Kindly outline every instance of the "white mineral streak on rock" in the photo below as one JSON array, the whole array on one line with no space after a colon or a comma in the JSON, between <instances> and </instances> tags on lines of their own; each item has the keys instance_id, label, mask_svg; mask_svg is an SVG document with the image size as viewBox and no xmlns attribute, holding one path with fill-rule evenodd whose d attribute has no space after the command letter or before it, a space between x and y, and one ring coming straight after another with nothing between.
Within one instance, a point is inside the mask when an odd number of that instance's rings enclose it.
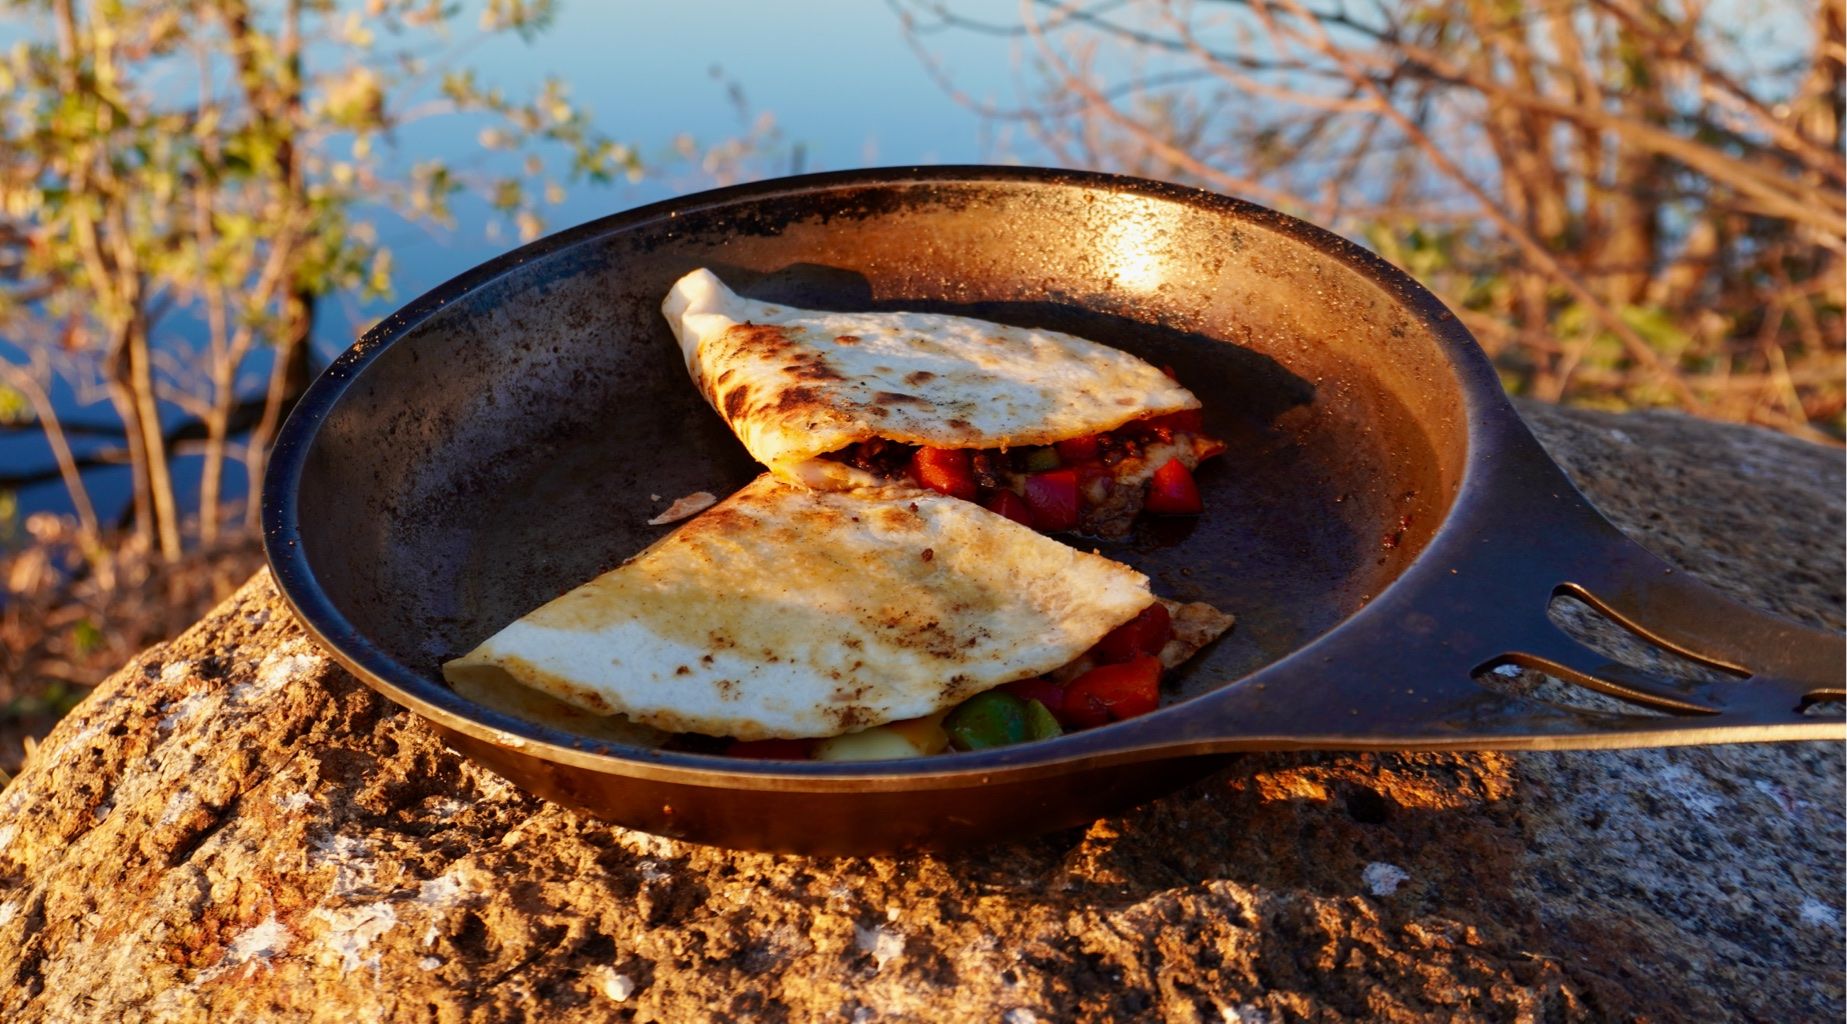
<instances>
[{"instance_id":1,"label":"white mineral streak on rock","mask_svg":"<svg viewBox=\"0 0 1847 1024\"><path fill-rule=\"evenodd\" d=\"M1221 1007L1220 1011L1222 1019L1226 1024L1269 1024L1269 1018L1260 1008L1247 1004L1235 1007L1227 1006Z\"/></svg>"},{"instance_id":2,"label":"white mineral streak on rock","mask_svg":"<svg viewBox=\"0 0 1847 1024\"><path fill-rule=\"evenodd\" d=\"M1017 1007L1007 1010L1002 1016L1003 1024L1036 1024L1038 1018L1032 1010L1025 1008Z\"/></svg>"},{"instance_id":3,"label":"white mineral streak on rock","mask_svg":"<svg viewBox=\"0 0 1847 1024\"><path fill-rule=\"evenodd\" d=\"M4 791L0 791L0 820L4 820L12 817L19 813L23 804L27 801L26 792L29 787L18 785L9 785ZM4 850L4 844L0 844L0 850Z\"/></svg>"},{"instance_id":4,"label":"white mineral streak on rock","mask_svg":"<svg viewBox=\"0 0 1847 1024\"><path fill-rule=\"evenodd\" d=\"M313 919L325 922L328 930L320 938L321 945L340 959L342 975L367 966L376 973L379 967L379 956L364 957L364 953L375 940L390 930L396 924L396 912L390 905L382 903L343 907L334 909L318 908L308 916Z\"/></svg>"},{"instance_id":5,"label":"white mineral streak on rock","mask_svg":"<svg viewBox=\"0 0 1847 1024\"><path fill-rule=\"evenodd\" d=\"M1410 876L1399 867L1385 862L1371 862L1363 869L1362 878L1370 893L1375 896L1383 897L1393 895L1402 883L1408 880Z\"/></svg>"},{"instance_id":6,"label":"white mineral streak on rock","mask_svg":"<svg viewBox=\"0 0 1847 1024\"><path fill-rule=\"evenodd\" d=\"M1799 910L1800 920L1807 925L1835 930L1841 929L1843 922L1841 913L1821 901L1811 898L1804 900Z\"/></svg>"},{"instance_id":7,"label":"white mineral streak on rock","mask_svg":"<svg viewBox=\"0 0 1847 1024\"><path fill-rule=\"evenodd\" d=\"M903 953L904 939L902 935L881 925L870 928L855 926L855 945L858 950L871 956L878 969L882 970L886 963Z\"/></svg>"},{"instance_id":8,"label":"white mineral streak on rock","mask_svg":"<svg viewBox=\"0 0 1847 1024\"><path fill-rule=\"evenodd\" d=\"M0 825L0 852L4 852L11 844L18 834L18 825L13 823Z\"/></svg>"},{"instance_id":9,"label":"white mineral streak on rock","mask_svg":"<svg viewBox=\"0 0 1847 1024\"><path fill-rule=\"evenodd\" d=\"M193 693L170 705L168 713L159 720L158 727L161 731L169 731L195 713L206 701L206 695L202 693Z\"/></svg>"},{"instance_id":10,"label":"white mineral streak on rock","mask_svg":"<svg viewBox=\"0 0 1847 1024\"><path fill-rule=\"evenodd\" d=\"M479 799L493 801L502 801L518 799L521 795L521 791L491 772L474 768L470 766L465 769L469 772L469 777L479 792Z\"/></svg>"},{"instance_id":11,"label":"white mineral streak on rock","mask_svg":"<svg viewBox=\"0 0 1847 1024\"><path fill-rule=\"evenodd\" d=\"M316 841L308 856L311 867L332 867L336 875L330 893L337 897L346 897L370 888L375 878L376 866L365 843L355 838L337 834Z\"/></svg>"},{"instance_id":12,"label":"white mineral streak on rock","mask_svg":"<svg viewBox=\"0 0 1847 1024\"><path fill-rule=\"evenodd\" d=\"M91 742L102 734L107 716L98 715L86 723L73 734L66 737L54 748L48 749L42 745L27 758L28 765L41 763L54 764L62 760L69 753L87 748ZM16 791L23 794L25 787L9 786L9 793ZM10 811L14 809L9 800L8 805L0 806L0 811ZM94 706L85 708L86 713L95 714Z\"/></svg>"},{"instance_id":13,"label":"white mineral streak on rock","mask_svg":"<svg viewBox=\"0 0 1847 1024\"><path fill-rule=\"evenodd\" d=\"M473 898L474 888L464 877L468 872L464 866L458 865L442 875L422 882L415 898L418 903L437 908L444 908L460 905Z\"/></svg>"},{"instance_id":14,"label":"white mineral streak on rock","mask_svg":"<svg viewBox=\"0 0 1847 1024\"><path fill-rule=\"evenodd\" d=\"M302 811L308 808L313 802L311 795L305 791L295 791L279 797L275 800L276 806L284 812L293 813Z\"/></svg>"},{"instance_id":15,"label":"white mineral streak on rock","mask_svg":"<svg viewBox=\"0 0 1847 1024\"><path fill-rule=\"evenodd\" d=\"M1797 798L1787 789L1774 781L1761 779L1753 781L1755 788L1773 800L1784 813L1799 820L1804 816L1804 811L1812 805L1807 801Z\"/></svg>"},{"instance_id":16,"label":"white mineral streak on rock","mask_svg":"<svg viewBox=\"0 0 1847 1024\"><path fill-rule=\"evenodd\" d=\"M173 793L167 801L161 815L156 823L157 827L164 827L172 824L198 804L198 798L190 789L182 789Z\"/></svg>"},{"instance_id":17,"label":"white mineral streak on rock","mask_svg":"<svg viewBox=\"0 0 1847 1024\"><path fill-rule=\"evenodd\" d=\"M681 849L677 841L648 833L630 830L622 830L617 834L623 846L642 857L661 858L670 858L679 854Z\"/></svg>"},{"instance_id":18,"label":"white mineral streak on rock","mask_svg":"<svg viewBox=\"0 0 1847 1024\"><path fill-rule=\"evenodd\" d=\"M426 806L430 813L440 820L447 821L468 808L469 804L452 797L442 797L431 800Z\"/></svg>"},{"instance_id":19,"label":"white mineral streak on rock","mask_svg":"<svg viewBox=\"0 0 1847 1024\"><path fill-rule=\"evenodd\" d=\"M226 958L233 962L244 962L258 957L269 959L285 950L292 936L288 928L279 923L272 911L263 921L241 933L234 939L227 951Z\"/></svg>"},{"instance_id":20,"label":"white mineral streak on rock","mask_svg":"<svg viewBox=\"0 0 1847 1024\"><path fill-rule=\"evenodd\" d=\"M288 928L280 923L272 912L264 920L240 933L234 938L217 964L203 972L194 979L194 985L210 981L235 968L244 967L246 976L258 966L268 966L269 961L286 950L292 939L292 934Z\"/></svg>"},{"instance_id":21,"label":"white mineral streak on rock","mask_svg":"<svg viewBox=\"0 0 1847 1024\"><path fill-rule=\"evenodd\" d=\"M632 996L636 989L635 982L629 976L617 972L611 967L606 965L593 968L590 974L595 985L608 998L617 1002L624 1002Z\"/></svg>"},{"instance_id":22,"label":"white mineral streak on rock","mask_svg":"<svg viewBox=\"0 0 1847 1024\"><path fill-rule=\"evenodd\" d=\"M467 868L458 865L439 877L421 882L417 895L413 899L418 904L435 911L461 905L476 900L478 896L477 889L466 880ZM433 946L441 935L440 923L432 916L422 936L422 946Z\"/></svg>"},{"instance_id":23,"label":"white mineral streak on rock","mask_svg":"<svg viewBox=\"0 0 1847 1024\"><path fill-rule=\"evenodd\" d=\"M178 687L189 679L191 674L191 662L183 659L165 664L162 668L159 677L162 684L172 687Z\"/></svg>"},{"instance_id":24,"label":"white mineral streak on rock","mask_svg":"<svg viewBox=\"0 0 1847 1024\"><path fill-rule=\"evenodd\" d=\"M256 700L282 688L295 679L320 670L326 663L325 657L314 652L305 640L295 640L281 645L267 655L260 664L254 680L234 686L231 691L232 698L242 701Z\"/></svg>"},{"instance_id":25,"label":"white mineral streak on rock","mask_svg":"<svg viewBox=\"0 0 1847 1024\"><path fill-rule=\"evenodd\" d=\"M18 914L19 907L17 903L9 901L0 905L0 929L11 923Z\"/></svg>"},{"instance_id":26,"label":"white mineral streak on rock","mask_svg":"<svg viewBox=\"0 0 1847 1024\"><path fill-rule=\"evenodd\" d=\"M500 840L500 846L509 848L515 846L526 838L526 828L534 823L532 818L528 818L509 828Z\"/></svg>"},{"instance_id":27,"label":"white mineral streak on rock","mask_svg":"<svg viewBox=\"0 0 1847 1024\"><path fill-rule=\"evenodd\" d=\"M433 971L442 966L442 962L439 958L432 956L425 956L418 961L418 966L421 971L428 972Z\"/></svg>"},{"instance_id":28,"label":"white mineral streak on rock","mask_svg":"<svg viewBox=\"0 0 1847 1024\"><path fill-rule=\"evenodd\" d=\"M1610 428L1608 432L1613 439L1625 444L1634 444L1633 438L1624 431L1618 428Z\"/></svg>"},{"instance_id":29,"label":"white mineral streak on rock","mask_svg":"<svg viewBox=\"0 0 1847 1024\"><path fill-rule=\"evenodd\" d=\"M1703 818L1715 818L1724 805L1724 799L1708 785L1705 778L1681 764L1668 764L1654 774L1660 783L1660 789Z\"/></svg>"}]
</instances>

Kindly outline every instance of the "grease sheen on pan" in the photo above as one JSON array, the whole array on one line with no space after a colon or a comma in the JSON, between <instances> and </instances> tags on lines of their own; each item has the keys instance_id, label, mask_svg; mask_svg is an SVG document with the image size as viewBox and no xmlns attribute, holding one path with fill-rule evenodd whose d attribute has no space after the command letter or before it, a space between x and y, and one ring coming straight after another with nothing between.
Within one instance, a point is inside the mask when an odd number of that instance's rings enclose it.
<instances>
[{"instance_id":1,"label":"grease sheen on pan","mask_svg":"<svg viewBox=\"0 0 1847 1024\"><path fill-rule=\"evenodd\" d=\"M650 728L747 739L824 737L939 711L996 685L1058 669L1154 601L1145 576L1119 563L1072 548L970 503L909 487L822 493L765 475L613 570L542 606L443 668L453 684L509 679L596 714L620 714Z\"/></svg>"},{"instance_id":2,"label":"grease sheen on pan","mask_svg":"<svg viewBox=\"0 0 1847 1024\"><path fill-rule=\"evenodd\" d=\"M770 304L738 296L710 271L701 268L678 280L662 304L698 388L757 459L781 477L823 487L868 485L873 478L848 466L815 458L873 437L937 448L990 448L1038 445L1105 431L1142 417L1200 407L1200 401L1159 369L1119 349L1055 331L1016 327L951 315L905 312L820 312Z\"/></svg>"}]
</instances>

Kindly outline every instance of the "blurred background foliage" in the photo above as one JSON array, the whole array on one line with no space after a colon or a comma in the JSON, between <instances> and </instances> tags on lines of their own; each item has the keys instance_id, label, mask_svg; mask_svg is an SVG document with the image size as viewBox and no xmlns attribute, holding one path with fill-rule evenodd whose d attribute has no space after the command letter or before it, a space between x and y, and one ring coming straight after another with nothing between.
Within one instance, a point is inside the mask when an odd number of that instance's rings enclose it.
<instances>
[{"instance_id":1,"label":"blurred background foliage","mask_svg":"<svg viewBox=\"0 0 1847 1024\"><path fill-rule=\"evenodd\" d=\"M1843 430L1843 188L1843 2L1773 3L1683 0L1269 0L1025 0L1014 17L997 19L991 4L893 0L917 52L946 88L993 119L1018 126L1060 163L1188 182L1272 204L1362 241L1440 293L1494 356L1510 392L1611 408L1673 407L1838 444ZM943 40L970 33L1016 40L1021 96L1002 106L965 96L938 53Z\"/></svg>"},{"instance_id":2,"label":"blurred background foliage","mask_svg":"<svg viewBox=\"0 0 1847 1024\"><path fill-rule=\"evenodd\" d=\"M259 10L243 0L6 0L50 14L51 38L20 42L0 65L0 245L0 325L38 364L10 364L6 380L50 436L84 536L94 539L101 526L41 380L53 364L104 389L123 425L124 456L134 472L132 532L167 562L181 556L185 519L195 515L198 540L212 545L223 523L223 471L236 435L249 479L256 479L280 417L309 381L309 342L322 297L339 292L386 293L393 279L392 251L378 241L379 212L447 224L454 194L473 186L528 239L541 233L540 204L561 186L548 173L602 181L641 170L635 151L599 133L559 80L548 79L536 96L511 98L443 58L461 9L435 0L370 0L360 9L321 0L291 0ZM492 116L478 134L482 147L528 154L511 172L473 182L442 160L389 161L392 137L410 120L474 113ZM477 32L532 34L543 30L553 10L544 0L496 0L480 12ZM176 496L170 468L174 434L199 436L206 460L196 501ZM240 380L259 349L270 367L260 390ZM163 405L177 406L191 417L180 428L163 423ZM254 525L257 494L249 491L241 522Z\"/></svg>"},{"instance_id":3,"label":"blurred background foliage","mask_svg":"<svg viewBox=\"0 0 1847 1024\"><path fill-rule=\"evenodd\" d=\"M560 14L552 0L0 0L0 14L23 28L0 52L0 433L42 438L43 466L0 465L0 769L108 670L189 623L259 565L253 489L277 426L315 371L315 326L429 279L407 274L385 239L406 224L444 232L477 215L493 237L536 238L567 193L648 178L688 189L813 167L721 72L735 130L703 144L689 130L656 147L618 137L555 76L507 90L478 58L496 37L527 41L531 61ZM1838 444L1843 428L1843 0L1024 0L1016 6L940 0L887 0L882 26L915 57L909 71L968 109L985 159L1117 170L1230 192L1308 218L1369 246L1439 292L1489 350L1513 393L1615 408L1671 407ZM643 36L599 38L610 59L653 65L716 59L726 28L713 20L713 55L676 53ZM69 514L17 514L16 491L61 480ZM93 499L95 471L126 465L132 482L125 502ZM839 110L853 101L826 66L797 68ZM823 31L847 16L821 3L783 16ZM472 151L406 144L432 123ZM916 112L901 103L879 114L900 131ZM174 459L199 460L182 487Z\"/></svg>"},{"instance_id":4,"label":"blurred background foliage","mask_svg":"<svg viewBox=\"0 0 1847 1024\"><path fill-rule=\"evenodd\" d=\"M94 682L146 645L177 632L256 569L258 492L240 482L260 479L269 442L315 371L311 340L330 299L389 295L398 270L380 225L454 227L457 198L471 195L521 241L538 237L566 187L634 179L646 170L637 148L607 135L555 76L524 96L502 91L465 62L486 37L537 38L556 14L552 0L494 0L467 6L435 0L280 0L0 0L28 29L0 58L0 428L43 435L54 466L33 471L0 464L0 520L9 541L0 574L0 768L7 766L7 731L44 729ZM398 149L408 126L443 118L495 159L447 160ZM14 491L55 473L68 495L70 516L13 514ZM91 469L125 464L133 475L129 507L119 518L92 497ZM196 490L181 494L172 466L180 453L202 461ZM745 167L762 137L750 134L721 144L727 163ZM69 406L105 398L114 420L68 419ZM706 154L683 138L676 157L697 162Z\"/></svg>"}]
</instances>

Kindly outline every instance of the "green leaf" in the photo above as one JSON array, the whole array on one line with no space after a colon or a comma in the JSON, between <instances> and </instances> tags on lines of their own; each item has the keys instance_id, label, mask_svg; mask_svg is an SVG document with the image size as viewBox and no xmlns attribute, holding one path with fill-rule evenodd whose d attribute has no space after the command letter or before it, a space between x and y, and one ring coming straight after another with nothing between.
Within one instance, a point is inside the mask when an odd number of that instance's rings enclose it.
<instances>
[{"instance_id":1,"label":"green leaf","mask_svg":"<svg viewBox=\"0 0 1847 1024\"><path fill-rule=\"evenodd\" d=\"M104 633L87 617L77 621L72 628L72 639L79 653L87 655L101 649L105 643Z\"/></svg>"},{"instance_id":2,"label":"green leaf","mask_svg":"<svg viewBox=\"0 0 1847 1024\"><path fill-rule=\"evenodd\" d=\"M21 423L32 419L32 407L24 394L16 389L4 384L0 384L0 423Z\"/></svg>"}]
</instances>

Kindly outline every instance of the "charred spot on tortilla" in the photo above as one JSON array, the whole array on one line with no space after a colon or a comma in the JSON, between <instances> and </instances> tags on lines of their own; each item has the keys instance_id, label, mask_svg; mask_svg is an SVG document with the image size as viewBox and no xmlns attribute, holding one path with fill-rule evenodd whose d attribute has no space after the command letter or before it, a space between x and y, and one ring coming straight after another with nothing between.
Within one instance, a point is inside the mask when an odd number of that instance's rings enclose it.
<instances>
[{"instance_id":1,"label":"charred spot on tortilla","mask_svg":"<svg viewBox=\"0 0 1847 1024\"><path fill-rule=\"evenodd\" d=\"M741 415L750 397L750 390L748 385L741 384L722 393L722 405L727 415L734 416Z\"/></svg>"},{"instance_id":2,"label":"charred spot on tortilla","mask_svg":"<svg viewBox=\"0 0 1847 1024\"><path fill-rule=\"evenodd\" d=\"M782 369L785 374L798 380L817 381L838 381L846 379L821 360L815 359L795 363Z\"/></svg>"},{"instance_id":3,"label":"charred spot on tortilla","mask_svg":"<svg viewBox=\"0 0 1847 1024\"><path fill-rule=\"evenodd\" d=\"M780 391L776 396L771 410L777 412L797 412L811 408L825 408L820 391L809 387L793 387Z\"/></svg>"},{"instance_id":4,"label":"charred spot on tortilla","mask_svg":"<svg viewBox=\"0 0 1847 1024\"><path fill-rule=\"evenodd\" d=\"M774 355L790 351L793 346L792 332L781 326L746 322L726 334L726 347L738 354Z\"/></svg>"},{"instance_id":5,"label":"charred spot on tortilla","mask_svg":"<svg viewBox=\"0 0 1847 1024\"><path fill-rule=\"evenodd\" d=\"M873 394L873 400L881 405L892 405L908 403L915 404L925 404L925 399L913 394L881 391Z\"/></svg>"}]
</instances>

